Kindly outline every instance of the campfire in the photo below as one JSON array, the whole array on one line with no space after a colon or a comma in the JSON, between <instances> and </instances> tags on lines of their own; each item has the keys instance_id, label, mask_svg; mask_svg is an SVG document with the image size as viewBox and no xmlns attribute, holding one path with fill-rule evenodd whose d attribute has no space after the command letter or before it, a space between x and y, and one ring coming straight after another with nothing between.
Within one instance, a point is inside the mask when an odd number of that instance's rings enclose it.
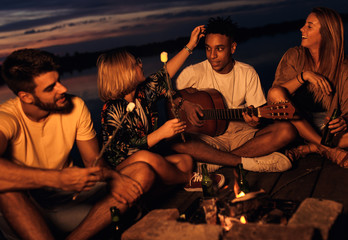
<instances>
[{"instance_id":1,"label":"campfire","mask_svg":"<svg viewBox=\"0 0 348 240\"><path fill-rule=\"evenodd\" d=\"M233 189L227 186L220 191L216 198L212 199L199 199L193 204L186 217L189 222L196 224L200 223L215 224L220 224L225 231L229 231L235 223L241 224L252 223L264 224L271 223L286 225L289 219L298 207L299 202L283 200L272 200L263 189L255 191L250 191L248 184L244 176L244 171L240 165L238 168L234 169L234 180Z\"/></svg>"},{"instance_id":2,"label":"campfire","mask_svg":"<svg viewBox=\"0 0 348 240\"><path fill-rule=\"evenodd\" d=\"M343 205L333 201L321 199L307 198L301 202L277 199L272 199L263 189L249 189L248 184L243 177L243 171L237 167L233 183L219 190L215 197L211 198L198 197L180 216L178 209L156 209L152 211L123 234L122 239L127 240L142 239L153 240L155 235L158 237L154 239L168 239L174 236L178 239L210 239L214 240L249 239L294 239L299 238L305 240L312 240L319 236L319 239L328 240L330 231L333 227L336 220L342 211Z\"/></svg>"}]
</instances>

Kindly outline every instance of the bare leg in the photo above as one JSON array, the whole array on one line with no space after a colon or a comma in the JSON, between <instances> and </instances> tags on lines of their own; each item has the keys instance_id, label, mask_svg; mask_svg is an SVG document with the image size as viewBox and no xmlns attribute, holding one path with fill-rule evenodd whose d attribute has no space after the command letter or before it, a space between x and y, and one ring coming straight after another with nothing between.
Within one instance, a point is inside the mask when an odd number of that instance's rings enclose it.
<instances>
[{"instance_id":1,"label":"bare leg","mask_svg":"<svg viewBox=\"0 0 348 240\"><path fill-rule=\"evenodd\" d=\"M115 206L120 209L122 213L127 210L128 206L117 201L111 196L107 196L106 198L96 204L91 210L85 219L67 238L76 240L81 239L89 239L107 226L111 223L110 210L110 206ZM128 166L121 170L120 173L128 176L139 183L142 187L145 192L149 190L154 180L154 176L152 168L148 165L144 163L136 163Z\"/></svg>"},{"instance_id":2,"label":"bare leg","mask_svg":"<svg viewBox=\"0 0 348 240\"><path fill-rule=\"evenodd\" d=\"M49 229L44 220L36 208L32 203L30 199L23 193L19 192L8 192L0 194L0 205L1 211L9 224L21 238L21 239L46 240L54 239Z\"/></svg>"},{"instance_id":3,"label":"bare leg","mask_svg":"<svg viewBox=\"0 0 348 240\"><path fill-rule=\"evenodd\" d=\"M161 155L157 154L144 150L135 153L118 165L117 170L123 169L125 167L131 164L138 162L143 162L149 164L159 176L165 184L177 184L190 182L189 181L191 177L191 173L181 171L172 163L168 161L163 157Z\"/></svg>"},{"instance_id":4,"label":"bare leg","mask_svg":"<svg viewBox=\"0 0 348 240\"><path fill-rule=\"evenodd\" d=\"M173 154L175 155L166 156L165 159L169 162L175 165L178 169L184 173L189 174L191 174L193 166L193 163L192 158L190 155L186 154Z\"/></svg>"},{"instance_id":5,"label":"bare leg","mask_svg":"<svg viewBox=\"0 0 348 240\"><path fill-rule=\"evenodd\" d=\"M215 164L229 166L235 166L241 162L241 157L257 157L266 155L278 150L292 141L296 135L296 130L292 126L292 125L286 122L278 122L268 126L257 132L255 137L251 139L241 146L230 152L219 150L200 140L195 139L184 143L177 143L173 145L174 150L181 153L186 153L192 156L196 159L200 161Z\"/></svg>"},{"instance_id":6,"label":"bare leg","mask_svg":"<svg viewBox=\"0 0 348 240\"><path fill-rule=\"evenodd\" d=\"M241 146L232 151L233 154L244 157L254 157L263 156L269 154L278 150L284 147L296 138L296 130L290 123L286 122L275 122L275 123L267 126L256 133L255 137L251 139Z\"/></svg>"},{"instance_id":7,"label":"bare leg","mask_svg":"<svg viewBox=\"0 0 348 240\"><path fill-rule=\"evenodd\" d=\"M313 143L320 144L321 138L321 137L309 123L304 119L295 119L290 121L296 128L300 136L304 139L308 141ZM272 102L289 101L289 97L287 92L284 88L278 87L274 87L269 90L268 95L268 101Z\"/></svg>"},{"instance_id":8,"label":"bare leg","mask_svg":"<svg viewBox=\"0 0 348 240\"><path fill-rule=\"evenodd\" d=\"M173 149L178 152L188 154L199 161L215 164L229 166L235 166L241 162L241 157L231 153L219 150L198 139L194 139L183 143L179 143L173 144Z\"/></svg>"},{"instance_id":9,"label":"bare leg","mask_svg":"<svg viewBox=\"0 0 348 240\"><path fill-rule=\"evenodd\" d=\"M293 156L304 156L310 152L317 152L326 157L330 160L334 162L343 167L348 167L348 152L343 149L348 147L348 135L346 132L339 140L337 148L331 148L324 146L320 144L321 137L308 122L304 119L300 119L296 120L292 120L291 122L296 128L301 137L309 142L308 146L304 148L303 146L298 147L297 149L291 150ZM268 100L272 102L277 102L281 101L290 100L287 92L284 88L280 87L275 87L270 89L268 93Z\"/></svg>"},{"instance_id":10,"label":"bare leg","mask_svg":"<svg viewBox=\"0 0 348 240\"><path fill-rule=\"evenodd\" d=\"M346 149L348 148L348 133L345 133L340 139L338 143L338 147Z\"/></svg>"}]
</instances>

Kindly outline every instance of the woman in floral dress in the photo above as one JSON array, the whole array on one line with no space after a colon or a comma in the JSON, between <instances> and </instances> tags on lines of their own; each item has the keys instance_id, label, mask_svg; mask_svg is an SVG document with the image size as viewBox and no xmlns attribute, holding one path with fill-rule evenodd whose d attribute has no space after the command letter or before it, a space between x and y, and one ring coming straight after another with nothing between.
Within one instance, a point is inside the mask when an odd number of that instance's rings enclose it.
<instances>
[{"instance_id":1,"label":"woman in floral dress","mask_svg":"<svg viewBox=\"0 0 348 240\"><path fill-rule=\"evenodd\" d=\"M145 79L141 61L125 50L110 52L101 55L98 59L98 86L100 98L105 102L102 112L102 132L104 145L111 137L117 126L119 126L118 131L111 143L106 149L104 157L115 169L120 170L126 166L140 161L149 164L157 173L160 179L166 184L188 183L192 176L192 158L186 154L175 154L163 156L157 153L155 149L158 144L183 132L185 128L185 123L176 118L169 120L159 127L158 124L158 114L154 109L159 99L168 95L168 86L166 80L167 74L172 78L204 35L204 26L198 26L192 31L189 43L162 68ZM127 107L129 103L134 103L136 107L134 111L130 112L122 124L121 120L126 113Z\"/></svg>"}]
</instances>

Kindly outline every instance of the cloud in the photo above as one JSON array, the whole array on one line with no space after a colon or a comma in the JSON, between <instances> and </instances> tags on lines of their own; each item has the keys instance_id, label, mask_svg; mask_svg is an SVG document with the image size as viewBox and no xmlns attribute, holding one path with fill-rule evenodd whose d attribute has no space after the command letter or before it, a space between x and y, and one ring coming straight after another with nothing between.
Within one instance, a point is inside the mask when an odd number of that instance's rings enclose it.
<instances>
[{"instance_id":1,"label":"cloud","mask_svg":"<svg viewBox=\"0 0 348 240\"><path fill-rule=\"evenodd\" d=\"M80 42L90 42L108 38L128 37L129 41L141 44L143 40L149 41L151 37L155 41L166 40L172 37L185 35L197 24L204 24L209 17L220 15L232 15L232 19L237 21L240 25L259 25L263 22L273 22L277 19L290 20L304 18L310 6L327 2L331 4L339 0L306 1L304 4L302 0L237 0L233 1L227 0L223 1L199 0L150 0L145 2L141 0L114 1L102 0L98 1L92 0L38 0L34 1L20 0L3 0L0 22L0 57L6 55L17 48L28 47L46 48L50 46L76 44ZM116 47L119 41L110 41ZM135 35L137 39L132 39Z\"/></svg>"},{"instance_id":2,"label":"cloud","mask_svg":"<svg viewBox=\"0 0 348 240\"><path fill-rule=\"evenodd\" d=\"M96 19L89 20L85 20L76 22L72 22L60 25L54 26L49 28L35 29L25 31L24 34L33 34L37 33L50 32L61 29L65 28L74 27L78 27L84 25L99 23L101 23L107 21L107 18L103 17L102 18L95 20Z\"/></svg>"}]
</instances>

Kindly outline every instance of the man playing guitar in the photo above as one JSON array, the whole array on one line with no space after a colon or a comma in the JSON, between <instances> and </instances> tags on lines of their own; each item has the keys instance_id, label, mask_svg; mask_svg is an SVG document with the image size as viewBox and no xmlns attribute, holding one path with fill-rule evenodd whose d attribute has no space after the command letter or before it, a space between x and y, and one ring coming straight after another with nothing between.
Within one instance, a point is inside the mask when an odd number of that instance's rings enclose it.
<instances>
[{"instance_id":1,"label":"man playing guitar","mask_svg":"<svg viewBox=\"0 0 348 240\"><path fill-rule=\"evenodd\" d=\"M290 160L283 154L276 151L284 147L295 138L295 129L286 121L276 121L261 128L260 118L254 115L243 112L243 121L229 121L226 131L218 136L211 136L204 134L195 134L184 143L174 145L175 150L181 153L188 153L200 162L211 163L209 170L214 171L222 165L229 166L235 166L242 163L245 170L261 172L279 172L289 170L292 165ZM229 18L224 19L219 17L210 19L206 29L205 45L207 60L185 68L176 80L176 88L180 90L190 88L199 89L215 89L222 94L228 108L260 107L266 103L258 74L253 67L247 64L234 60L232 56L236 49L237 44L234 39L236 27ZM203 110L201 105L188 100L183 97L178 97L174 100L186 114L188 123L200 128L203 124Z\"/></svg>"}]
</instances>

